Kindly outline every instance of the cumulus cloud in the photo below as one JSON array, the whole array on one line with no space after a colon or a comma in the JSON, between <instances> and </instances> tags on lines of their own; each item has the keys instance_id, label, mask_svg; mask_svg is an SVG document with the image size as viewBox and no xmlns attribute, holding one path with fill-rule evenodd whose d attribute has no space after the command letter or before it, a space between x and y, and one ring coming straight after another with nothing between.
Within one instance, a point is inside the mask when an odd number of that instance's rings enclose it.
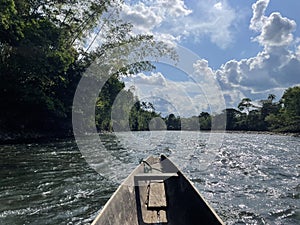
<instances>
[{"instance_id":1,"label":"cumulus cloud","mask_svg":"<svg viewBox=\"0 0 300 225\"><path fill-rule=\"evenodd\" d=\"M156 39L165 41L167 39L160 39L167 36L169 37L168 42L177 43L186 38L193 37L194 39L199 41L204 36L208 36L214 44L222 48L225 48L229 46L233 39L232 30L232 26L238 14L228 5L226 0L201 1L197 2L194 9L191 9L186 6L184 0L154 0L150 1L129 1L129 3L124 3L121 17L126 21L131 22L134 26L134 31L137 33L144 33L153 34Z\"/></svg>"},{"instance_id":2,"label":"cumulus cloud","mask_svg":"<svg viewBox=\"0 0 300 225\"><path fill-rule=\"evenodd\" d=\"M185 81L172 81L168 79L161 73L154 73L147 75L141 73L130 78L125 82L127 87L134 85L137 96L141 99L153 99L153 97L165 100L169 105L164 107L164 105L156 105L157 109L161 111L163 110L165 114L174 112L174 109L180 116L187 116L196 115L203 111L214 112L218 112L222 110L226 107L236 107L242 98L247 96L254 100L266 98L268 94L272 93L280 97L284 89L295 84L300 84L300 58L297 52L291 52L280 47L277 47L277 51L274 47L272 52L263 51L259 53L254 57L241 60L231 60L224 64L217 70L213 70L209 65L207 60L203 59L199 60L194 63L194 73L191 80ZM226 105L219 99L225 98ZM300 46L297 50L300 51Z\"/></svg>"},{"instance_id":3,"label":"cumulus cloud","mask_svg":"<svg viewBox=\"0 0 300 225\"><path fill-rule=\"evenodd\" d=\"M296 57L300 62L300 45L299 45L296 50Z\"/></svg>"},{"instance_id":4,"label":"cumulus cloud","mask_svg":"<svg viewBox=\"0 0 300 225\"><path fill-rule=\"evenodd\" d=\"M261 35L256 39L264 46L287 46L291 44L293 40L293 36L292 32L294 32L296 28L296 24L295 21L289 19L281 16L281 14L277 12L275 12L270 15L265 21L263 25Z\"/></svg>"},{"instance_id":5,"label":"cumulus cloud","mask_svg":"<svg viewBox=\"0 0 300 225\"><path fill-rule=\"evenodd\" d=\"M164 76L159 72L157 73L151 73L150 77L142 73L140 73L136 75L132 76L136 84L143 85L147 85L151 86L160 87L166 86L166 80Z\"/></svg>"},{"instance_id":6,"label":"cumulus cloud","mask_svg":"<svg viewBox=\"0 0 300 225\"><path fill-rule=\"evenodd\" d=\"M224 64L216 73L216 75L224 90L230 90L233 88L237 88L241 90L248 90L252 93L257 92L264 92L265 90L269 90L280 87L288 87L295 84L300 83L300 61L296 54L280 47L276 49L272 47L272 51L267 51L271 49L266 49L255 56L251 58L238 61L236 60L232 60Z\"/></svg>"},{"instance_id":7,"label":"cumulus cloud","mask_svg":"<svg viewBox=\"0 0 300 225\"><path fill-rule=\"evenodd\" d=\"M202 59L197 61L196 61L193 66L196 74L201 75L209 75L209 76L213 75L213 71L212 70L209 66L208 61L206 59Z\"/></svg>"},{"instance_id":8,"label":"cumulus cloud","mask_svg":"<svg viewBox=\"0 0 300 225\"><path fill-rule=\"evenodd\" d=\"M254 30L261 33L255 39L259 44L263 46L263 50L254 57L240 60L231 60L222 65L215 73L226 96L227 103L228 102L234 103L233 99L239 96L247 95L245 96L261 97L261 94L265 94L269 92L281 93L283 89L296 84L300 84L300 56L299 58L300 47L293 49L293 43L295 43L293 33L296 28L296 23L294 21L282 16L279 12L272 12L269 16L264 15L267 5L268 7L269 0L259 0L252 6L253 10L253 16L250 25L250 29Z\"/></svg>"},{"instance_id":9,"label":"cumulus cloud","mask_svg":"<svg viewBox=\"0 0 300 225\"><path fill-rule=\"evenodd\" d=\"M204 82L200 84L198 81L191 79L184 81L173 81L164 77L164 75L158 72L147 75L140 73L124 80L127 87L134 86L135 93L142 101L145 100L152 102L157 111L164 113L164 115L175 113L181 116L191 116L200 114L203 111L215 112L217 110L221 110L225 108L219 109L221 104L215 89L214 89L212 84ZM211 76L207 74L202 76L205 77L206 75Z\"/></svg>"},{"instance_id":10,"label":"cumulus cloud","mask_svg":"<svg viewBox=\"0 0 300 225\"><path fill-rule=\"evenodd\" d=\"M268 18L265 14L266 9L270 1L271 0L259 0L252 5L253 12L253 16L251 19L249 28L255 31L260 32L260 34L257 38L253 39L257 41L263 46L286 46L290 45L293 40L293 36L292 32L294 32L296 28L296 23L294 21L282 16L279 12L273 12Z\"/></svg>"},{"instance_id":11,"label":"cumulus cloud","mask_svg":"<svg viewBox=\"0 0 300 225\"><path fill-rule=\"evenodd\" d=\"M260 31L266 19L265 14L264 16L267 7L270 1L271 0L258 0L257 2L252 5L253 13L253 17L251 18L250 25L250 29L254 30L255 31Z\"/></svg>"},{"instance_id":12,"label":"cumulus cloud","mask_svg":"<svg viewBox=\"0 0 300 225\"><path fill-rule=\"evenodd\" d=\"M158 9L159 7L162 11L166 11L163 13L169 15L167 16L176 17L180 17L190 15L188 14L192 13L192 10L187 8L183 0L157 0L155 4Z\"/></svg>"},{"instance_id":13,"label":"cumulus cloud","mask_svg":"<svg viewBox=\"0 0 300 225\"><path fill-rule=\"evenodd\" d=\"M278 12L274 12L269 15L264 15L270 0L259 0L252 6L253 12L249 28L257 33L255 40L262 46L262 50L252 57L239 60L233 59L223 64L219 69L213 70L206 59L199 60L193 64L194 74L193 80L176 82L166 79L163 74L152 74L148 76L140 74L136 77L135 84L139 83L139 96L157 96L174 104L173 107L187 115L198 113L202 111L217 111L226 106L220 106L219 95L223 95L226 101L227 107L236 107L242 98L247 96L254 100L264 98L271 93L281 97L283 89L300 83L300 39L294 38L296 27L296 22L283 16ZM148 27L150 32L165 40L172 42L178 42L186 36L201 37L208 34L212 41L221 47L226 47L232 39L230 28L236 17L235 12L223 1L197 1L197 13L190 11L181 0L175 1L152 0L149 4L143 3L142 7L153 10L151 15L154 19L146 26L147 21L141 20L141 27ZM171 1L174 6L174 10L167 13L165 9ZM150 13L141 8L142 14ZM216 85L216 79L220 86Z\"/></svg>"},{"instance_id":14,"label":"cumulus cloud","mask_svg":"<svg viewBox=\"0 0 300 225\"><path fill-rule=\"evenodd\" d=\"M134 29L138 32L145 32L147 33L160 24L163 20L163 15L161 15L155 12L152 7L147 7L144 3L140 2L132 6L125 4L123 5L122 10L122 18L126 21L130 22L134 25Z\"/></svg>"},{"instance_id":15,"label":"cumulus cloud","mask_svg":"<svg viewBox=\"0 0 300 225\"><path fill-rule=\"evenodd\" d=\"M153 1L140 1L136 3L128 4L124 3L122 9L121 15L124 20L132 23L137 32L146 32L150 33L154 31L155 28L159 28L163 23L170 21L176 21L176 17L177 18L183 17L188 15L193 12L186 7L183 0L157 0Z\"/></svg>"},{"instance_id":16,"label":"cumulus cloud","mask_svg":"<svg viewBox=\"0 0 300 225\"><path fill-rule=\"evenodd\" d=\"M216 44L218 46L223 49L227 48L233 41L234 39L233 35L232 28L236 21L238 16L237 12L230 7L227 3L227 1L218 1L214 4L211 3L217 1L198 1L198 8L199 12L192 15L192 20L195 20L194 27L189 31L196 37L206 35L210 37L212 43Z\"/></svg>"}]
</instances>

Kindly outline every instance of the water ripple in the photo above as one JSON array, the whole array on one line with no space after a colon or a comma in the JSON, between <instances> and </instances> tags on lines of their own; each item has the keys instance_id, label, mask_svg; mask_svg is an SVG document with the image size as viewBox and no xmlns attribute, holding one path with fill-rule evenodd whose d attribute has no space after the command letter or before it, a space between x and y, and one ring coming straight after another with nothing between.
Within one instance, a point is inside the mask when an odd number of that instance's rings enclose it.
<instances>
[{"instance_id":1,"label":"water ripple","mask_svg":"<svg viewBox=\"0 0 300 225\"><path fill-rule=\"evenodd\" d=\"M93 219L120 183L132 170L142 158L152 155L167 154L184 171L225 222L230 225L245 224L282 224L289 225L300 224L300 209L299 205L300 193L299 177L300 173L300 164L299 153L300 139L295 137L259 134L226 134L221 148L207 145L210 134L194 132L169 132L162 134L158 132L149 133L144 132L122 133L116 135L102 135L101 138L104 148L100 148L94 140L87 140L84 144L92 165L88 165L72 140L68 140L54 143L19 145L0 145L0 177L1 181L0 190L0 225L23 224L90 224ZM136 135L134 139L139 141L132 141L132 135Z\"/></svg>"}]
</instances>

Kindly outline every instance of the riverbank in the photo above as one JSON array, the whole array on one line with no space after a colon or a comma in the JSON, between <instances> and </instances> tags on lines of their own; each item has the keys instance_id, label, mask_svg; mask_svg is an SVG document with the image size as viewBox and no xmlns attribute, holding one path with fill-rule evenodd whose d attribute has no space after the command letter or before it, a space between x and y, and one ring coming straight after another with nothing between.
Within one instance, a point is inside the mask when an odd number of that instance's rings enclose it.
<instances>
[{"instance_id":1,"label":"riverbank","mask_svg":"<svg viewBox=\"0 0 300 225\"><path fill-rule=\"evenodd\" d=\"M296 137L300 137L300 133L284 132L267 131L234 131L228 130L224 132L229 133L238 133L253 134L257 134L274 135L289 136Z\"/></svg>"},{"instance_id":2,"label":"riverbank","mask_svg":"<svg viewBox=\"0 0 300 225\"><path fill-rule=\"evenodd\" d=\"M0 131L0 144L19 144L49 142L58 141L58 140L70 138L70 139L74 138L74 136L72 132L52 132L36 132L32 131L28 132L24 132Z\"/></svg>"},{"instance_id":3,"label":"riverbank","mask_svg":"<svg viewBox=\"0 0 300 225\"><path fill-rule=\"evenodd\" d=\"M65 139L74 139L74 135L71 131L67 132L58 132L54 133L48 132L49 133L43 132L17 132L5 131L7 132L0 131L0 144L15 144L30 143L51 142L60 140ZM235 131L227 130L226 133L252 134L276 135L286 136L299 137L300 137L300 133L279 132L265 131ZM220 132L218 131L203 131L206 132ZM106 133L111 133L109 132L103 132Z\"/></svg>"}]
</instances>

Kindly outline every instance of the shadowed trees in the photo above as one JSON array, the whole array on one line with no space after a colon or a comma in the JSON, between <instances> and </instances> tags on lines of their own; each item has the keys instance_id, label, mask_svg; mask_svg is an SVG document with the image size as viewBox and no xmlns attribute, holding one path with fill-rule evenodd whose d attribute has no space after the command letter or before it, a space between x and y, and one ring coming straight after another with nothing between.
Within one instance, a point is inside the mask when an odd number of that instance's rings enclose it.
<instances>
[{"instance_id":1,"label":"shadowed trees","mask_svg":"<svg viewBox=\"0 0 300 225\"><path fill-rule=\"evenodd\" d=\"M0 132L4 133L9 130L19 133L32 131L37 132L61 133L63 135L72 132L72 107L74 94L81 78L87 69L95 59L107 57L107 50L127 45L132 46L119 53L129 57L131 52L135 52L138 56L136 62L119 68L103 88L97 101L96 118L96 125L99 130L111 130L111 120L110 115L113 99L124 86L119 78L120 74L125 75L153 69L153 64L143 60L143 56L165 56L169 54L174 56L174 51L165 44L154 41L153 37L148 35L132 35L132 25L121 21L118 17L119 1L111 0L98 1L90 0L82 1L76 0L47 1L43 0L0 0L0 102ZM92 46L94 40L89 43L85 43L89 35L96 37L101 30L102 45ZM97 82L98 77L90 77ZM87 47L90 51L84 50L83 46ZM137 49L141 49L140 53Z\"/></svg>"},{"instance_id":2,"label":"shadowed trees","mask_svg":"<svg viewBox=\"0 0 300 225\"><path fill-rule=\"evenodd\" d=\"M270 128L277 131L288 132L299 132L300 130L300 86L296 86L294 87L288 88L284 93L281 99L277 104L277 106L275 110L274 108L272 113L271 113L266 117L266 121L270 124Z\"/></svg>"},{"instance_id":3,"label":"shadowed trees","mask_svg":"<svg viewBox=\"0 0 300 225\"><path fill-rule=\"evenodd\" d=\"M186 118L181 118L177 117L173 114L171 114L165 119L168 130L178 130L175 125L178 120L184 121L184 125L187 129L185 130L197 130L192 128L200 124L200 130L212 130L212 121L214 125L213 129L219 130L217 129L223 130L224 126L218 126L226 119L226 130L247 131L268 131L291 132L300 132L300 87L296 86L287 89L281 99L277 102L275 102L276 97L273 93L268 95L267 99L262 100L255 104L249 98L245 98L238 104L237 109L231 108L225 109L220 113L211 115L207 112L202 112L198 117L199 121L191 122L194 117Z\"/></svg>"}]
</instances>

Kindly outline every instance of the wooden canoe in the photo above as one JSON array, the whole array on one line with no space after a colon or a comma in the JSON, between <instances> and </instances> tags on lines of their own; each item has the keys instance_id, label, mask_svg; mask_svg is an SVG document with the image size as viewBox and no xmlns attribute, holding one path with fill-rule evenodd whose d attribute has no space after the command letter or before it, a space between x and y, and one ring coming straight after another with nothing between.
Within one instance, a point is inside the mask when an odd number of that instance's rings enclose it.
<instances>
[{"instance_id":1,"label":"wooden canoe","mask_svg":"<svg viewBox=\"0 0 300 225\"><path fill-rule=\"evenodd\" d=\"M171 160L164 156L155 158L151 156L141 163L128 177L120 186L103 208L100 213L93 222L92 225L149 225L153 224L178 225L197 225L201 224L210 225L217 225L224 224L219 217L188 179L174 164Z\"/></svg>"}]
</instances>

